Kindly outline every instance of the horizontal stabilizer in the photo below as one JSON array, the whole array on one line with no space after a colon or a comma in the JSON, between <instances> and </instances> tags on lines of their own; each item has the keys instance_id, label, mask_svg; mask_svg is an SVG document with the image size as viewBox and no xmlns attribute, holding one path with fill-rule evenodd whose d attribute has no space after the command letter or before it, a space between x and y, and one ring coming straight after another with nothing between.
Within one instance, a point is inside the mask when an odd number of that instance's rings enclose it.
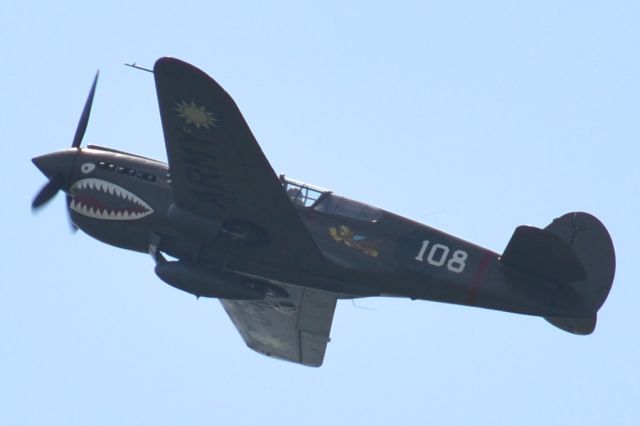
<instances>
[{"instance_id":1,"label":"horizontal stabilizer","mask_svg":"<svg viewBox=\"0 0 640 426\"><path fill-rule=\"evenodd\" d=\"M541 229L529 226L518 226L500 259L503 264L524 273L546 281L562 284L586 279L586 272L581 262L569 245L559 237L552 233Z\"/></svg>"}]
</instances>

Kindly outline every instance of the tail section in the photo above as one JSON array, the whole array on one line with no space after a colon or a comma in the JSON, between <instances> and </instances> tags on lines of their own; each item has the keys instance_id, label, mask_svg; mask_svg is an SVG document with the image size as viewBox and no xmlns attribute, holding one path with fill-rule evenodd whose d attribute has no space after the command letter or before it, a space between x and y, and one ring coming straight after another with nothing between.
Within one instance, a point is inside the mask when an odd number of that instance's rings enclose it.
<instances>
[{"instance_id":1,"label":"tail section","mask_svg":"<svg viewBox=\"0 0 640 426\"><path fill-rule=\"evenodd\" d=\"M569 318L547 317L544 319L551 324L567 332L578 335L590 335L595 329L597 321L597 314L595 314L591 317L587 318Z\"/></svg>"},{"instance_id":2,"label":"tail section","mask_svg":"<svg viewBox=\"0 0 640 426\"><path fill-rule=\"evenodd\" d=\"M546 320L555 326L571 333L585 335L593 332L597 321L597 312L605 301L612 286L615 272L615 254L613 244L609 234L603 224L592 215L581 212L567 213L556 219L543 230L538 228L523 226L517 228L500 261L507 265L543 280L556 283L558 290L553 311L562 313L561 316L547 317Z\"/></svg>"},{"instance_id":3,"label":"tail section","mask_svg":"<svg viewBox=\"0 0 640 426\"><path fill-rule=\"evenodd\" d=\"M554 220L545 230L557 236L567 243L581 262L586 272L586 279L569 284L581 297L581 304L596 313L604 303L612 286L615 273L615 253L613 243L607 230L599 220L590 214L581 212L568 213Z\"/></svg>"},{"instance_id":4,"label":"tail section","mask_svg":"<svg viewBox=\"0 0 640 426\"><path fill-rule=\"evenodd\" d=\"M501 257L501 263L542 280L560 284L564 284L585 279L587 275L585 268L577 255L563 239L555 234L532 226L518 226Z\"/></svg>"}]
</instances>

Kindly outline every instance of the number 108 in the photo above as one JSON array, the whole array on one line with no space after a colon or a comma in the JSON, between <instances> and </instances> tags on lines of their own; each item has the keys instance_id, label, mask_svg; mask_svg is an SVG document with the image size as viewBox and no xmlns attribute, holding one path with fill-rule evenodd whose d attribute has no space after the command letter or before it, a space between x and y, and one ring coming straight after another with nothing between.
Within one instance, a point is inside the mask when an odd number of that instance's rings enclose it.
<instances>
[{"instance_id":1,"label":"number 108","mask_svg":"<svg viewBox=\"0 0 640 426\"><path fill-rule=\"evenodd\" d=\"M462 250L455 250L450 257L450 249L448 246L439 243L433 244L427 254L427 251L430 245L430 240L424 240L418 253L414 260L421 262L425 262L425 254L426 256L426 262L433 266L440 267L446 266L447 269L452 272L459 273L463 272L466 265L468 254Z\"/></svg>"}]
</instances>

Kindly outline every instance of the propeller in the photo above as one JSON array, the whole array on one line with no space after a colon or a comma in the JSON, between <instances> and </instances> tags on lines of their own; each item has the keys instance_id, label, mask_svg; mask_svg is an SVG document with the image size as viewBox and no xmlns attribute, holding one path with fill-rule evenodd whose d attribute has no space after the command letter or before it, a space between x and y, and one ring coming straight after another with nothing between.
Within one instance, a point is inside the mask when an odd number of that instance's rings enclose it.
<instances>
[{"instance_id":1,"label":"propeller","mask_svg":"<svg viewBox=\"0 0 640 426\"><path fill-rule=\"evenodd\" d=\"M37 194L32 203L32 209L38 209L43 206L51 200L57 193L61 189L64 182L64 178L60 175L53 175L50 179L42 188L38 194Z\"/></svg>"},{"instance_id":2,"label":"propeller","mask_svg":"<svg viewBox=\"0 0 640 426\"><path fill-rule=\"evenodd\" d=\"M59 168L50 165L56 159L50 158L56 155L55 153L48 156L39 157L33 160L36 165L49 177L49 182L45 184L34 198L32 204L32 211L36 211L45 205L56 195L58 191L63 189L69 175L72 171L74 161L68 163L69 170L59 170ZM96 87L99 75L99 71L97 71L87 99L84 106L80 119L78 123L71 147L79 153L81 143L85 134L88 123ZM70 203L71 197L67 195L67 207ZM73 225L74 230L76 225Z\"/></svg>"},{"instance_id":3,"label":"propeller","mask_svg":"<svg viewBox=\"0 0 640 426\"><path fill-rule=\"evenodd\" d=\"M96 87L99 75L99 71L97 71L95 76L91 87L90 92L84 106L83 111L78 124L71 147L74 148L79 148L85 133L87 127Z\"/></svg>"}]
</instances>

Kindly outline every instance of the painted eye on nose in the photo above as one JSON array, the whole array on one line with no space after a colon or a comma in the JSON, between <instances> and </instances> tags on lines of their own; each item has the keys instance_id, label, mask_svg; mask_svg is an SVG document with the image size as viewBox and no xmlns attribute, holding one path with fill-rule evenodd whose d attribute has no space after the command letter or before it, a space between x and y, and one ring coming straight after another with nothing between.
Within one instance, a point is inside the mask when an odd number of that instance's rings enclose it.
<instances>
[{"instance_id":1,"label":"painted eye on nose","mask_svg":"<svg viewBox=\"0 0 640 426\"><path fill-rule=\"evenodd\" d=\"M81 166L81 172L85 174L87 174L91 172L95 169L95 164L91 163L86 163Z\"/></svg>"}]
</instances>

